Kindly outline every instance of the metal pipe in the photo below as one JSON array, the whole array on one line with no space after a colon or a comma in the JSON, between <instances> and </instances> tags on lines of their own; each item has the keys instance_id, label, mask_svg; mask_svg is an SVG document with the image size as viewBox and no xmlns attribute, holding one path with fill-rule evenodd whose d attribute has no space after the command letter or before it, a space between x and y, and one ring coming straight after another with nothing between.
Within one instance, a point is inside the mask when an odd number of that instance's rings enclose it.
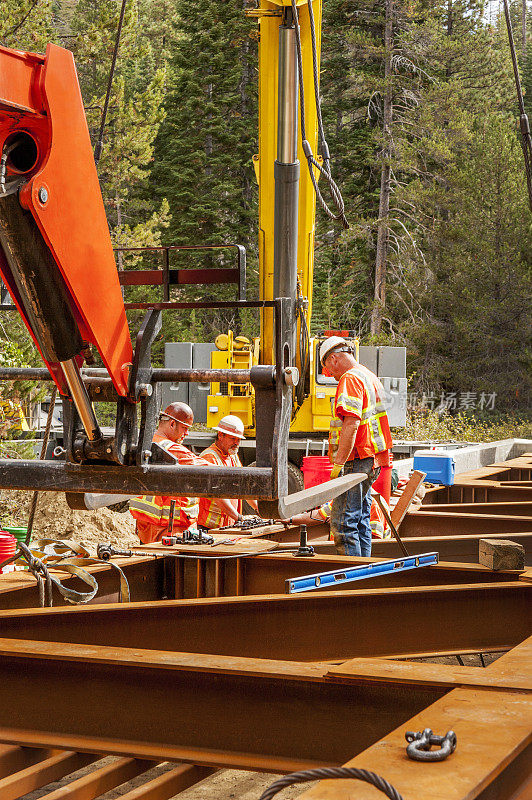
<instances>
[{"instance_id":1,"label":"metal pipe","mask_svg":"<svg viewBox=\"0 0 532 800\"><path fill-rule=\"evenodd\" d=\"M281 25L279 29L279 64L278 87L278 117L277 140L277 160L281 163L292 164L297 161L297 129L298 77L295 36L295 27L291 21L286 24Z\"/></svg>"},{"instance_id":2,"label":"metal pipe","mask_svg":"<svg viewBox=\"0 0 532 800\"><path fill-rule=\"evenodd\" d=\"M279 28L278 110L278 125L277 158L274 166L275 188L274 235L274 291L276 297L288 297L291 301L290 337L292 356L295 350L296 331L295 318L295 304L297 289L298 206L299 202L299 185L300 165L297 157L298 67L294 24L291 9L285 8L283 22Z\"/></svg>"},{"instance_id":3,"label":"metal pipe","mask_svg":"<svg viewBox=\"0 0 532 800\"><path fill-rule=\"evenodd\" d=\"M102 437L101 431L92 406L89 396L85 387L78 367L74 359L66 361L60 362L64 375L75 405L88 438L92 442Z\"/></svg>"},{"instance_id":4,"label":"metal pipe","mask_svg":"<svg viewBox=\"0 0 532 800\"><path fill-rule=\"evenodd\" d=\"M174 382L229 382L241 384L248 383L251 379L251 370L231 369L227 370L221 369L205 370L157 368L153 370L151 381L165 383ZM52 377L46 368L22 368L0 367L0 380L26 380L52 382ZM104 388L111 387L112 383L106 369L88 368L82 370L81 377L85 384L94 387L98 386Z\"/></svg>"},{"instance_id":5,"label":"metal pipe","mask_svg":"<svg viewBox=\"0 0 532 800\"><path fill-rule=\"evenodd\" d=\"M68 463L57 460L48 461L13 459L0 459L0 489L12 489L85 493L98 493L138 495L143 494L175 495L177 485L184 496L229 497L255 497L265 499L274 499L276 491L271 467L248 467L236 468L213 466L208 467L169 465L120 466L113 464L90 464Z\"/></svg>"}]
</instances>

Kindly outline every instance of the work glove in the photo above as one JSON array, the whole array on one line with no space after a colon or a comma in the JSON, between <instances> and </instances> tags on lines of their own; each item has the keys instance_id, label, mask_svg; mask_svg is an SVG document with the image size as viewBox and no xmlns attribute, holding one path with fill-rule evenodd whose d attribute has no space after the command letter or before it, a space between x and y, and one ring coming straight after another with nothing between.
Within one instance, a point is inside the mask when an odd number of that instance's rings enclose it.
<instances>
[{"instance_id":1,"label":"work glove","mask_svg":"<svg viewBox=\"0 0 532 800\"><path fill-rule=\"evenodd\" d=\"M342 473L344 465L342 464L334 464L331 471L331 479L334 479L340 476Z\"/></svg>"}]
</instances>

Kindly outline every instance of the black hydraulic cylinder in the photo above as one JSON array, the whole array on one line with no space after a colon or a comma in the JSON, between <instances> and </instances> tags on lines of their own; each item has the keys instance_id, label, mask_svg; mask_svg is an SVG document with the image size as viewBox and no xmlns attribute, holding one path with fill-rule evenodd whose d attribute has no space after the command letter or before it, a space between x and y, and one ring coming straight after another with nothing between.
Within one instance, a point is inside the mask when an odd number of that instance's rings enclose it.
<instances>
[{"instance_id":1,"label":"black hydraulic cylinder","mask_svg":"<svg viewBox=\"0 0 532 800\"><path fill-rule=\"evenodd\" d=\"M26 319L46 360L53 363L71 360L81 351L83 345L80 333L67 299L67 293L57 265L30 212L21 207L17 193L0 195L0 245L7 263L8 273L5 277L9 288L14 290L23 308Z\"/></svg>"}]
</instances>

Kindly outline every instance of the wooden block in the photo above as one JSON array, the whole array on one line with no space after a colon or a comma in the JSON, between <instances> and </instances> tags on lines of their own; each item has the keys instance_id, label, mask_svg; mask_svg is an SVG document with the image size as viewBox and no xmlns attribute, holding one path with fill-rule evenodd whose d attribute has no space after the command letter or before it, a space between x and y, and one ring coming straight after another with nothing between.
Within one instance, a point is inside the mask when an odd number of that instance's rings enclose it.
<instances>
[{"instance_id":1,"label":"wooden block","mask_svg":"<svg viewBox=\"0 0 532 800\"><path fill-rule=\"evenodd\" d=\"M479 539L479 563L493 570L524 570L524 546L509 540L497 539Z\"/></svg>"},{"instance_id":2,"label":"wooden block","mask_svg":"<svg viewBox=\"0 0 532 800\"><path fill-rule=\"evenodd\" d=\"M406 514L413 500L417 490L420 485L426 477L426 473L414 470L408 482L405 486L401 495L399 498L395 507L391 513L391 519L396 529L398 529Z\"/></svg>"}]
</instances>

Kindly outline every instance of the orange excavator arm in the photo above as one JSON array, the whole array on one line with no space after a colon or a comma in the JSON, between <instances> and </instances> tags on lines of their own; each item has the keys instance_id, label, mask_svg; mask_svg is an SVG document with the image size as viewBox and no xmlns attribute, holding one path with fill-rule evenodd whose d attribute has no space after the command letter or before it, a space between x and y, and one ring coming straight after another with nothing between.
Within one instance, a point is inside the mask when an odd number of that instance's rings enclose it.
<instances>
[{"instance_id":1,"label":"orange excavator arm","mask_svg":"<svg viewBox=\"0 0 532 800\"><path fill-rule=\"evenodd\" d=\"M62 395L72 394L75 402L80 389L79 370L84 358L83 354L89 344L98 350L118 394L124 398L128 393L128 380L132 359L132 348L118 276L72 52L50 43L45 56L0 48L0 270L3 279Z\"/></svg>"}]
</instances>

